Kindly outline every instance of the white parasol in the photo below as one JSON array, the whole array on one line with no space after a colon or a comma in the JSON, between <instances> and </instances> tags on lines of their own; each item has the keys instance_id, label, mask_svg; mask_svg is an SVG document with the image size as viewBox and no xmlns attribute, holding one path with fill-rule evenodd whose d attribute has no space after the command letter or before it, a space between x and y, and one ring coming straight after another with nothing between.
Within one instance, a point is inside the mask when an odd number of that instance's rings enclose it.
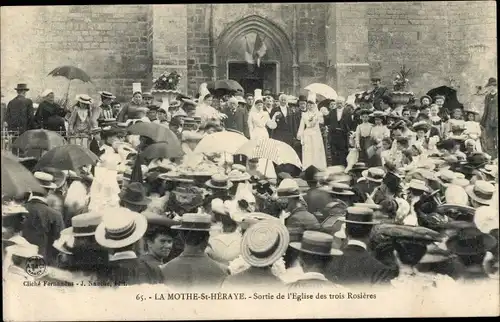
<instances>
[{"instance_id":1,"label":"white parasol","mask_svg":"<svg viewBox=\"0 0 500 322\"><path fill-rule=\"evenodd\" d=\"M293 164L302 170L302 164L295 150L289 145L281 141L268 138L263 138L256 140L251 140L247 142L236 151L235 154L242 154L246 156L250 159L255 158L264 159L272 161L279 165L282 164Z\"/></svg>"},{"instance_id":2,"label":"white parasol","mask_svg":"<svg viewBox=\"0 0 500 322\"><path fill-rule=\"evenodd\" d=\"M305 87L305 90L308 90L322 96L326 99L330 99L335 100L338 96L335 90L329 86L325 84L319 83L314 83Z\"/></svg>"},{"instance_id":3,"label":"white parasol","mask_svg":"<svg viewBox=\"0 0 500 322\"><path fill-rule=\"evenodd\" d=\"M249 140L243 135L238 133L227 131L210 134L204 137L197 145L194 151L196 153L217 153L225 152L230 154L234 154L239 148L245 144Z\"/></svg>"}]
</instances>

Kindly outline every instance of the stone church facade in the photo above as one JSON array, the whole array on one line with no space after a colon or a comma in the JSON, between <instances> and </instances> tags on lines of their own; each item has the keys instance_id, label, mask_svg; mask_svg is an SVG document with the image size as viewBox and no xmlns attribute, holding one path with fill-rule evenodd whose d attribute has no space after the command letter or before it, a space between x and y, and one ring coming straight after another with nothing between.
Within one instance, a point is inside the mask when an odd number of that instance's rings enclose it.
<instances>
[{"instance_id":1,"label":"stone church facade","mask_svg":"<svg viewBox=\"0 0 500 322\"><path fill-rule=\"evenodd\" d=\"M54 86L46 75L53 68L62 65L74 65L86 70L93 80L93 84L74 83L72 91L79 92L86 91L95 96L98 90L113 91L123 100L130 98L132 82L142 82L144 91L151 88L153 78L165 71L179 71L182 75L181 90L190 95L195 95L201 83L215 79L233 78L250 88L261 86L274 92L300 93L304 87L313 82L327 83L343 95L365 89L372 73L380 74L386 86L391 86L392 77L403 64L412 70L411 85L416 94L421 94L419 90L454 82L460 86L460 94L469 95L489 77L496 77L496 34L495 1L477 1L461 2L433 1L429 2L331 3L293 4L275 3L156 5L49 6L33 7L23 15L7 15L2 7L2 92L9 91L16 82L27 81L36 92L48 86ZM252 51L257 34L268 47L260 68L249 72L245 60L245 49L247 44Z\"/></svg>"}]
</instances>

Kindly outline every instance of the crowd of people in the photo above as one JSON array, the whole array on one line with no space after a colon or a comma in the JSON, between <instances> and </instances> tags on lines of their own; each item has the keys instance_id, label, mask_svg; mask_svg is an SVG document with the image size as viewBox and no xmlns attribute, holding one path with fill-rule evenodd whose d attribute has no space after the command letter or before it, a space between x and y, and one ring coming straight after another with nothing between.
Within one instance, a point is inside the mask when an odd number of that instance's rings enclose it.
<instances>
[{"instance_id":1,"label":"crowd of people","mask_svg":"<svg viewBox=\"0 0 500 322\"><path fill-rule=\"evenodd\" d=\"M34 128L88 136L90 148L98 157L97 163L71 169L59 169L57 165L29 168L46 193L32 192L19 199L3 195L2 222L4 281L45 279L67 283L84 279L105 285L164 284L173 289L228 289L245 287L271 289L346 288L362 285L386 285L395 287L410 282L436 287L498 278L499 250L498 177L496 125L491 124L498 110L495 78L488 82L484 116L459 104L448 104L446 95L423 96L416 103L413 98L401 103L391 99L390 91L381 86L380 78L372 77L373 89L344 98L322 99L314 92L296 97L282 93L275 96L259 89L244 96L234 92L216 98L203 83L196 98L181 95L160 106L152 93L134 91L131 101L122 106L111 92L102 91L100 105L95 107L89 95L78 95L76 105L69 109L56 105L52 89L43 93L43 101L34 112L26 83L16 87L18 95L6 107L3 122L9 130L21 133ZM196 146L206 138L224 132L240 134L250 141L276 140L291 146L302 164L281 164L249 155L197 152ZM131 134L128 128L139 123L154 123L171 130L179 146L182 155L146 158L160 141L146 135ZM34 277L26 272L27 262L34 256L42 257L49 267L43 276Z\"/></svg>"}]
</instances>

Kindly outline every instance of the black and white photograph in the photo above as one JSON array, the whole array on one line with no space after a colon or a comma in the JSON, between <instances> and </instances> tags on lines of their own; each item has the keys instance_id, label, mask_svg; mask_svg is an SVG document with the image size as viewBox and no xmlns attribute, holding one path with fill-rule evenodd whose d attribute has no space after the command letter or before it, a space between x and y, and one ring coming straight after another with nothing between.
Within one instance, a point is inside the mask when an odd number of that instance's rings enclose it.
<instances>
[{"instance_id":1,"label":"black and white photograph","mask_svg":"<svg viewBox=\"0 0 500 322\"><path fill-rule=\"evenodd\" d=\"M500 316L499 263L497 23L495 1L372 2L290 3L212 3L1 6L1 153L3 317L8 321L236 320L245 319L425 317Z\"/></svg>"}]
</instances>

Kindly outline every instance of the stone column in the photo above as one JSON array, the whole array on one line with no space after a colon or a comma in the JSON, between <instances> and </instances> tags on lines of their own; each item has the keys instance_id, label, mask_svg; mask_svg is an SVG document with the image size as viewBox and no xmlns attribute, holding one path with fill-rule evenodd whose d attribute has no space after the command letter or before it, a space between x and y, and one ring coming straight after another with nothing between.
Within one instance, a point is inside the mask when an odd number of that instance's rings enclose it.
<instances>
[{"instance_id":1,"label":"stone column","mask_svg":"<svg viewBox=\"0 0 500 322\"><path fill-rule=\"evenodd\" d=\"M157 77L164 72L171 72L176 71L182 75L178 90L185 93L187 89L187 18L187 10L186 5L153 5L152 12L153 17L152 28L153 31L151 48L153 60L153 78Z\"/></svg>"},{"instance_id":2,"label":"stone column","mask_svg":"<svg viewBox=\"0 0 500 322\"><path fill-rule=\"evenodd\" d=\"M357 3L336 3L329 6L334 6L330 12L327 32L329 44L326 52L332 52L328 58L328 68L327 79L334 77L335 88L339 95L346 96L356 91L363 90L365 86L369 84L369 77L368 50L369 46L368 39L368 19L366 13L367 8L365 4Z\"/></svg>"},{"instance_id":3,"label":"stone column","mask_svg":"<svg viewBox=\"0 0 500 322\"><path fill-rule=\"evenodd\" d=\"M292 68L293 76L292 74L293 80L293 92L295 96L298 93L300 88L299 73L298 55L297 40L298 18L298 12L297 5L293 5L293 19L292 42L292 46L293 54L292 52L293 61Z\"/></svg>"},{"instance_id":4,"label":"stone column","mask_svg":"<svg viewBox=\"0 0 500 322\"><path fill-rule=\"evenodd\" d=\"M216 46L215 41L214 20L214 4L210 4L210 15L209 36L210 48L211 62L210 66L211 70L212 81L216 82L217 78L217 63Z\"/></svg>"}]
</instances>

